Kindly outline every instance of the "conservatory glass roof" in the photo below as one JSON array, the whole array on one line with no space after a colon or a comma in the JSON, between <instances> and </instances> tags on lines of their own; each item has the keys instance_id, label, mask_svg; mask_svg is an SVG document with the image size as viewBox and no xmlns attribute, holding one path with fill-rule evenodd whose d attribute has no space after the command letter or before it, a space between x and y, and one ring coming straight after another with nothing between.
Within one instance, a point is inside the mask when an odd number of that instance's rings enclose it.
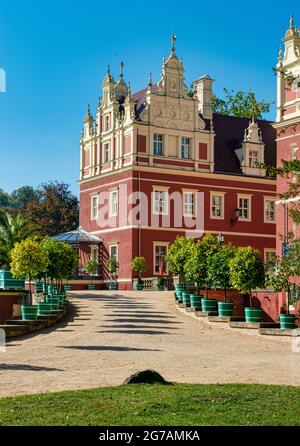
<instances>
[{"instance_id":1,"label":"conservatory glass roof","mask_svg":"<svg viewBox=\"0 0 300 446\"><path fill-rule=\"evenodd\" d=\"M97 237L97 236L86 231L80 227L76 230L56 235L52 237L54 239L71 244L78 244L82 243L95 244L99 244L102 242L101 238Z\"/></svg>"}]
</instances>

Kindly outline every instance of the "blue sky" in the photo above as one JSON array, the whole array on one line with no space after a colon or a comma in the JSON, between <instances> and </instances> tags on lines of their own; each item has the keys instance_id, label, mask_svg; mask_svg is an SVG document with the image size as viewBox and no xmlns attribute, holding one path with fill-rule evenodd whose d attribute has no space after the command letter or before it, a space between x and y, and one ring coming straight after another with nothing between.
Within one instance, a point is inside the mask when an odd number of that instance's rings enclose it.
<instances>
[{"instance_id":1,"label":"blue sky","mask_svg":"<svg viewBox=\"0 0 300 446\"><path fill-rule=\"evenodd\" d=\"M79 143L83 117L88 103L95 109L106 67L109 62L113 75L118 76L119 61L124 60L125 81L130 81L134 92L146 84L149 70L155 81L159 80L162 56L170 53L170 35L174 31L177 36L177 54L183 57L186 73L186 82L189 86L192 80L204 74L210 74L215 80L215 92L220 94L223 87L247 90L251 87L260 99L275 99L276 90L275 79L272 69L277 60L280 41L288 27L290 12L294 12L296 26L300 26L300 1L285 1L271 0L243 2L235 0L209 2L189 0L179 2L167 0L146 2L117 0L113 2L65 0L2 0L0 12L0 67L5 69L7 77L7 93L0 93L0 187L8 191L26 184L35 186L47 180L62 180L70 184L74 192L78 193ZM274 109L269 117L274 119Z\"/></svg>"}]
</instances>

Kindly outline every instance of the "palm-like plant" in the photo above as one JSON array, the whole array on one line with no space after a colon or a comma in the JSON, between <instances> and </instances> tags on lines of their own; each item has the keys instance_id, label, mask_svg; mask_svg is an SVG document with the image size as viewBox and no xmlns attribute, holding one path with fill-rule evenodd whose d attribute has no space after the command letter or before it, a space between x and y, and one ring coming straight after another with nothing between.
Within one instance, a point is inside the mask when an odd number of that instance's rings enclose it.
<instances>
[{"instance_id":1,"label":"palm-like plant","mask_svg":"<svg viewBox=\"0 0 300 446\"><path fill-rule=\"evenodd\" d=\"M9 255L15 244L37 233L38 228L34 226L30 225L29 221L20 215L13 217L7 212L0 212L0 265L7 267L9 263Z\"/></svg>"}]
</instances>

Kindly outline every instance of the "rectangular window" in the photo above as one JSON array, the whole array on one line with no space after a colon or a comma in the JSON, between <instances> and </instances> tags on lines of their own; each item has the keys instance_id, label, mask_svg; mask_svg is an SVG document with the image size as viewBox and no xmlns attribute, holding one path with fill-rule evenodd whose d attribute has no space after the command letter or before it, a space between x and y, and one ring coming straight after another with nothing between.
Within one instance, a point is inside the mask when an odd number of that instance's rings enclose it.
<instances>
[{"instance_id":1,"label":"rectangular window","mask_svg":"<svg viewBox=\"0 0 300 446\"><path fill-rule=\"evenodd\" d=\"M182 137L181 150L181 158L184 159L190 159L191 155L190 150L190 138L184 137Z\"/></svg>"},{"instance_id":2,"label":"rectangular window","mask_svg":"<svg viewBox=\"0 0 300 446\"><path fill-rule=\"evenodd\" d=\"M153 154L157 156L159 156L163 155L163 136L160 134L154 134L153 145Z\"/></svg>"},{"instance_id":3,"label":"rectangular window","mask_svg":"<svg viewBox=\"0 0 300 446\"><path fill-rule=\"evenodd\" d=\"M184 208L184 216L191 217L195 216L195 193L193 192L184 192L184 196L183 194L184 200L183 206Z\"/></svg>"},{"instance_id":4,"label":"rectangular window","mask_svg":"<svg viewBox=\"0 0 300 446\"><path fill-rule=\"evenodd\" d=\"M91 249L91 259L97 261L95 262L99 263L99 251L98 247L94 246L92 246Z\"/></svg>"},{"instance_id":5,"label":"rectangular window","mask_svg":"<svg viewBox=\"0 0 300 446\"><path fill-rule=\"evenodd\" d=\"M257 163L259 162L258 151L252 150L250 150L249 153L249 167L255 168L256 166L257 168Z\"/></svg>"},{"instance_id":6,"label":"rectangular window","mask_svg":"<svg viewBox=\"0 0 300 446\"><path fill-rule=\"evenodd\" d=\"M110 245L109 250L109 255L110 259L115 260L117 261L118 259L118 245Z\"/></svg>"},{"instance_id":7,"label":"rectangular window","mask_svg":"<svg viewBox=\"0 0 300 446\"><path fill-rule=\"evenodd\" d=\"M104 123L105 131L109 131L110 127L110 116L108 115L106 115L104 119L105 125Z\"/></svg>"},{"instance_id":8,"label":"rectangular window","mask_svg":"<svg viewBox=\"0 0 300 446\"><path fill-rule=\"evenodd\" d=\"M224 217L224 196L220 194L215 194L211 196L211 217L214 218L223 219Z\"/></svg>"},{"instance_id":9,"label":"rectangular window","mask_svg":"<svg viewBox=\"0 0 300 446\"><path fill-rule=\"evenodd\" d=\"M167 261L166 259L168 251L168 246L166 245L155 245L154 250L154 274L166 274L168 273L167 268Z\"/></svg>"},{"instance_id":10,"label":"rectangular window","mask_svg":"<svg viewBox=\"0 0 300 446\"><path fill-rule=\"evenodd\" d=\"M270 200L266 199L265 202L265 222L270 222L272 223L276 221L275 202L274 200Z\"/></svg>"},{"instance_id":11,"label":"rectangular window","mask_svg":"<svg viewBox=\"0 0 300 446\"><path fill-rule=\"evenodd\" d=\"M245 220L249 221L251 219L250 208L250 198L243 197L239 197L239 205L240 215L239 219L241 220Z\"/></svg>"},{"instance_id":12,"label":"rectangular window","mask_svg":"<svg viewBox=\"0 0 300 446\"><path fill-rule=\"evenodd\" d=\"M91 218L93 219L97 219L98 215L98 195L95 195L91 197Z\"/></svg>"},{"instance_id":13,"label":"rectangular window","mask_svg":"<svg viewBox=\"0 0 300 446\"><path fill-rule=\"evenodd\" d=\"M154 203L153 210L154 214L163 215L167 215L168 211L168 192L166 191L162 191L158 190L153 192L154 196Z\"/></svg>"},{"instance_id":14,"label":"rectangular window","mask_svg":"<svg viewBox=\"0 0 300 446\"><path fill-rule=\"evenodd\" d=\"M104 162L106 163L110 161L110 145L109 143L105 143L104 146Z\"/></svg>"},{"instance_id":15,"label":"rectangular window","mask_svg":"<svg viewBox=\"0 0 300 446\"><path fill-rule=\"evenodd\" d=\"M118 191L116 190L111 192L110 193L110 216L112 217L117 215L118 213Z\"/></svg>"}]
</instances>

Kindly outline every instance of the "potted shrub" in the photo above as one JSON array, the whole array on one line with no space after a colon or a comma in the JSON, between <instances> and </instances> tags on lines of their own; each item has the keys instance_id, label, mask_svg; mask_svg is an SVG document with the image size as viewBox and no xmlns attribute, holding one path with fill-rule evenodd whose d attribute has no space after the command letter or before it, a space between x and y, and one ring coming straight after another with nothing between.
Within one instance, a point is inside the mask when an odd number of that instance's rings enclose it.
<instances>
[{"instance_id":1,"label":"potted shrub","mask_svg":"<svg viewBox=\"0 0 300 446\"><path fill-rule=\"evenodd\" d=\"M143 288L143 282L141 277L141 273L146 271L147 269L147 262L145 258L140 256L137 256L132 259L131 264L132 270L138 273L138 281L135 288L137 289L135 290L142 290Z\"/></svg>"},{"instance_id":2,"label":"potted shrub","mask_svg":"<svg viewBox=\"0 0 300 446\"><path fill-rule=\"evenodd\" d=\"M179 276L179 284L175 285L175 289L179 291L183 291L185 287L184 288L185 266L186 262L190 256L192 248L195 244L195 240L192 238L180 237L179 235L175 240L170 246L168 252L167 259L169 267L170 272L175 276Z\"/></svg>"},{"instance_id":3,"label":"potted shrub","mask_svg":"<svg viewBox=\"0 0 300 446\"><path fill-rule=\"evenodd\" d=\"M99 269L99 267L98 263L95 259L91 259L87 261L84 266L84 271L88 274L92 276L96 275ZM91 277L91 281L89 285L88 283L88 289L91 290L95 290L95 284L93 284L93 280Z\"/></svg>"},{"instance_id":4,"label":"potted shrub","mask_svg":"<svg viewBox=\"0 0 300 446\"><path fill-rule=\"evenodd\" d=\"M164 291L165 287L165 278L162 276L158 278L157 283L157 287L158 291Z\"/></svg>"},{"instance_id":5,"label":"potted shrub","mask_svg":"<svg viewBox=\"0 0 300 446\"><path fill-rule=\"evenodd\" d=\"M117 271L119 266L117 261L115 258L111 258L107 260L106 264L109 274L110 272L111 279L108 283L108 286L109 290L117 290L117 282L116 277Z\"/></svg>"},{"instance_id":6,"label":"potted shrub","mask_svg":"<svg viewBox=\"0 0 300 446\"><path fill-rule=\"evenodd\" d=\"M253 308L252 303L252 297L251 293L253 289L264 286L265 280L265 275L264 264L260 256L259 251L254 249L251 247L245 247L243 248L238 248L235 253L234 257L229 261L230 279L231 285L243 295L249 295L250 301L250 307L245 307L245 312L246 322L260 322L262 319L262 308Z\"/></svg>"},{"instance_id":7,"label":"potted shrub","mask_svg":"<svg viewBox=\"0 0 300 446\"><path fill-rule=\"evenodd\" d=\"M289 251L286 257L282 258L276 257L274 266L268 269L266 274L267 278L267 283L273 287L276 292L285 292L286 298L286 303L284 306L285 312L281 312L279 316L280 326L283 329L291 329L295 328L296 317L294 314L290 314L290 297L292 284L291 281L293 277L299 275L300 262L299 247L299 242L296 242Z\"/></svg>"},{"instance_id":8,"label":"potted shrub","mask_svg":"<svg viewBox=\"0 0 300 446\"><path fill-rule=\"evenodd\" d=\"M206 287L206 298L198 296L199 289L196 294L191 294L190 301L193 308L201 309L204 311L217 311L217 300L208 298L208 258L220 249L221 245L216 237L210 234L205 234L201 240L193 244L190 249L189 255L184 265L184 276L190 281L197 284L197 288Z\"/></svg>"},{"instance_id":9,"label":"potted shrub","mask_svg":"<svg viewBox=\"0 0 300 446\"><path fill-rule=\"evenodd\" d=\"M220 249L214 252L212 255L208 257L207 262L208 269L207 276L208 281L214 289L221 288L224 290L224 302L218 302L218 311L220 317L233 315L233 302L227 302L227 297L226 293L228 288L231 286L230 279L230 270L229 266L230 260L234 257L235 253L235 249L230 243L225 245Z\"/></svg>"},{"instance_id":10,"label":"potted shrub","mask_svg":"<svg viewBox=\"0 0 300 446\"><path fill-rule=\"evenodd\" d=\"M15 278L28 279L29 283L29 305L22 305L21 308L23 320L36 320L38 313L38 305L32 305L32 294L31 281L38 278L42 274L45 272L49 264L49 259L47 251L36 239L29 238L17 243L16 243L10 254L11 258L11 271Z\"/></svg>"}]
</instances>

